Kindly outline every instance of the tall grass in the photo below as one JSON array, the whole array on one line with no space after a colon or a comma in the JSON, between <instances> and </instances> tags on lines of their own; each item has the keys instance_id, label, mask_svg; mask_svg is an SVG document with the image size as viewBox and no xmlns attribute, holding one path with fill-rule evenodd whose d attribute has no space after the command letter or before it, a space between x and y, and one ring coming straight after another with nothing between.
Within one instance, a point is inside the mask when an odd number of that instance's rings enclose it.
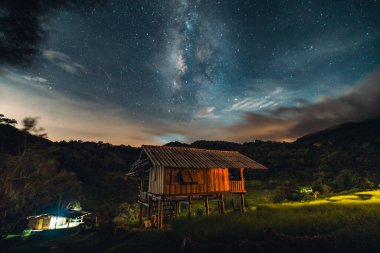
<instances>
[{"instance_id":1,"label":"tall grass","mask_svg":"<svg viewBox=\"0 0 380 253\"><path fill-rule=\"evenodd\" d=\"M259 205L256 212L251 212L245 215L230 214L224 216L218 215L207 217L191 217L190 219L182 218L176 220L173 227L174 233L179 239L188 236L196 240L203 242L217 242L232 243L238 240L249 240L254 241L261 240L265 240L266 236L263 231L268 228L272 228L281 233L289 235L298 236L332 235L336 243L346 244L351 243L353 247L374 249L378 247L378 236L380 232L380 204L351 205L347 204L330 204L308 205Z\"/></svg>"}]
</instances>

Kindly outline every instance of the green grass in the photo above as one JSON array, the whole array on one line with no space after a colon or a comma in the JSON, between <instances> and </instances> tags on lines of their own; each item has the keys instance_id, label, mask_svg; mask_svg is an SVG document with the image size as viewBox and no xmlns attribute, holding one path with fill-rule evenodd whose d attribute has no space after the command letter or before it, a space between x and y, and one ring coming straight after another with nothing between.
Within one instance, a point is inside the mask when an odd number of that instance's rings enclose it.
<instances>
[{"instance_id":1,"label":"green grass","mask_svg":"<svg viewBox=\"0 0 380 253\"><path fill-rule=\"evenodd\" d=\"M380 191L365 191L354 193L350 192L345 195L331 196L317 201L274 204L263 202L256 204L255 211L250 211L243 215L230 212L225 215L219 215L215 212L208 217L203 216L179 217L174 222L172 231L161 231L123 232L115 234L112 228L104 228L95 232L85 233L61 233L60 231L32 236L26 240L19 240L4 251L12 253L51 252L55 246L62 252L103 252L107 253L130 252L178 252L180 244L185 237L189 237L196 241L208 243L227 243L232 244L242 240L247 240L259 243L268 241L268 236L264 231L270 227L280 233L292 236L308 237L328 235L332 238L325 242L319 243L308 242L304 245L293 244L285 245L288 241L270 241L269 245L285 252L308 252L308 247L315 252L380 252L380 244L377 239L380 232ZM203 209L203 201L194 201L193 209ZM287 245L291 251L285 251ZM216 202L212 202L212 206L216 206ZM264 191L264 188L257 191Z\"/></svg>"},{"instance_id":2,"label":"green grass","mask_svg":"<svg viewBox=\"0 0 380 253\"><path fill-rule=\"evenodd\" d=\"M380 191L369 191L367 192L358 192L354 194L331 197L321 200L306 202L299 202L276 204L261 204L257 205L256 211L247 212L244 216L230 213L224 216L216 215L208 217L193 217L190 219L180 218L175 221L173 228L178 240L187 236L195 240L202 242L227 243L233 243L239 240L243 240L258 241L267 240L267 236L264 232L266 229L271 228L279 232L287 235L305 237L322 236L324 235L333 236L333 239L323 245L314 245L313 247L325 246L329 249L335 249L340 250L348 248L348 252L367 249L372 251L380 250L380 244L377 237L380 233Z\"/></svg>"},{"instance_id":3,"label":"green grass","mask_svg":"<svg viewBox=\"0 0 380 253\"><path fill-rule=\"evenodd\" d=\"M225 216L197 217L193 217L190 219L182 218L177 220L174 224L174 229L179 237L189 236L195 239L203 241L211 241L228 240L232 241L244 239L253 240L261 237L263 232L267 228L274 228L277 230L290 235L309 236L333 233L342 229L361 227L367 227L376 228L380 223L380 205L364 205L346 206L331 204L323 204L321 205L286 206L275 205L259 206L256 212L250 212L243 216L234 214L230 214Z\"/></svg>"}]
</instances>

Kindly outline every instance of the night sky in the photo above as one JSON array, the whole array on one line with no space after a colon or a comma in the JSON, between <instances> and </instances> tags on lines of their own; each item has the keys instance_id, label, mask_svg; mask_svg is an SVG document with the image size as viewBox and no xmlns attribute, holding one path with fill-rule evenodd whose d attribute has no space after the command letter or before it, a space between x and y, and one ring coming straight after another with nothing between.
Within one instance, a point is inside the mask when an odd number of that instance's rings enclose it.
<instances>
[{"instance_id":1,"label":"night sky","mask_svg":"<svg viewBox=\"0 0 380 253\"><path fill-rule=\"evenodd\" d=\"M234 1L193 1L187 0L137 1L111 0L78 9L62 5L30 15L38 15L36 26L41 39L32 42L33 52L18 54L24 38L11 35L15 31L0 22L0 46L8 48L21 43L19 47L1 58L0 79L0 113L20 121L27 116L40 116L40 125L46 128L50 140L66 140L77 139L135 145L165 143L171 141L191 142L200 139L245 142L257 139L290 141L308 133L348 121L355 121L380 116L380 1L300 1ZM0 3L0 19L11 18L8 3Z\"/></svg>"}]
</instances>

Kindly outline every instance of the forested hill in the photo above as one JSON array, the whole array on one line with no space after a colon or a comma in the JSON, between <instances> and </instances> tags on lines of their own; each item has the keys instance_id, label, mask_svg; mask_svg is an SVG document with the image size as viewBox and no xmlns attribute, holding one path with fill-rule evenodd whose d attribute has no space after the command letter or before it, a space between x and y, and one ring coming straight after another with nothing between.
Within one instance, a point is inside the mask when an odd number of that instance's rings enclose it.
<instances>
[{"instance_id":1,"label":"forested hill","mask_svg":"<svg viewBox=\"0 0 380 253\"><path fill-rule=\"evenodd\" d=\"M30 134L26 131L22 131L9 124L0 123L0 208L17 217L23 217L33 212L59 205L61 207L73 200L80 200L84 208L100 210L104 212L110 212L110 216L118 211L118 206L125 201L134 202L137 195L138 183L130 179L126 180L123 178L131 163L138 158L140 148L122 145L118 146L100 142L84 142L80 141L54 142ZM225 150L237 150L270 168L267 172L250 171L246 173L246 177L266 180L276 180L276 185L283 184L295 186L308 184L324 193L354 188L367 188L380 184L380 118L356 123L348 123L305 136L292 143L265 141L258 140L241 144L223 141L207 141L203 140L188 144L173 142L166 145ZM23 179L24 184L13 179ZM9 211L16 206L17 210ZM28 184L28 189L22 186ZM30 200L24 199L20 200L21 196Z\"/></svg>"},{"instance_id":2,"label":"forested hill","mask_svg":"<svg viewBox=\"0 0 380 253\"><path fill-rule=\"evenodd\" d=\"M76 173L83 180L87 177L93 177L94 170L117 171L126 171L131 163L137 159L140 149L134 147L121 145L117 146L101 142L96 142L70 141L52 142L47 139L33 135L9 125L0 124L0 153L10 155L20 155L26 150L35 152L38 151L44 153L50 158L56 160L58 168L67 169Z\"/></svg>"},{"instance_id":3,"label":"forested hill","mask_svg":"<svg viewBox=\"0 0 380 253\"><path fill-rule=\"evenodd\" d=\"M319 145L345 146L354 146L358 147L372 145L378 145L380 142L380 116L379 118L371 119L359 122L351 122L340 125L320 131L313 133L309 134L298 139L297 142L301 143Z\"/></svg>"},{"instance_id":4,"label":"forested hill","mask_svg":"<svg viewBox=\"0 0 380 253\"><path fill-rule=\"evenodd\" d=\"M292 143L265 141L258 140L241 144L222 141L197 141L191 144L186 144L175 142L165 144L172 146L185 146L199 148L229 150L236 150L252 158L268 167L270 171L263 173L254 172L246 176L253 176L265 179L271 179L275 178L284 181L295 181L300 184L305 183L311 184L316 188L323 188L327 191L328 189L337 191L348 189L355 187L361 187L365 188L369 185L376 185L380 183L380 118L352 123L347 123L311 134L305 136Z\"/></svg>"},{"instance_id":5,"label":"forested hill","mask_svg":"<svg viewBox=\"0 0 380 253\"><path fill-rule=\"evenodd\" d=\"M348 123L304 136L292 143L287 143L257 140L252 142L247 142L242 144L224 141L209 141L201 140L188 144L177 142L173 142L165 145L224 150L236 150L266 165L270 170L259 177L285 177L294 178L301 181L314 181L317 172L326 171L326 176L331 173L338 174L341 170L353 172L358 175L369 172L374 179L380 172L380 118L360 122ZM57 161L57 166L74 172L82 182L94 177L96 171L126 171L131 163L137 159L140 149L129 146L114 146L110 144L102 143L76 141L62 142L54 142L25 133L12 126L0 124L0 153L5 153L16 155L24 149L25 135L27 135L27 145L43 150L47 153L49 157Z\"/></svg>"},{"instance_id":6,"label":"forested hill","mask_svg":"<svg viewBox=\"0 0 380 253\"><path fill-rule=\"evenodd\" d=\"M8 215L0 217L0 224L19 224L14 220L29 216L30 214L65 208L71 203L75 203L79 201L85 210L97 210L103 213L103 218L110 220L118 211L120 204L124 202L134 203L137 196L138 183L131 179L125 180L124 176L132 162L137 159L140 149L129 146L115 146L105 143L75 141L63 142L55 142L30 134L26 131L22 131L10 125L0 124L0 212Z\"/></svg>"}]
</instances>

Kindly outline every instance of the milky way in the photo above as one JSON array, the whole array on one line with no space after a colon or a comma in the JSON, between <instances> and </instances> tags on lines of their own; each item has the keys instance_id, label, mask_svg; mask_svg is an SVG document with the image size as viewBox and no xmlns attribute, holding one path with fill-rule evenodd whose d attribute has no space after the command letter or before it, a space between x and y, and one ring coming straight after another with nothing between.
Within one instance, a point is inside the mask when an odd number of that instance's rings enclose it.
<instances>
[{"instance_id":1,"label":"milky way","mask_svg":"<svg viewBox=\"0 0 380 253\"><path fill-rule=\"evenodd\" d=\"M162 143L174 140L190 142L199 139L222 139L241 142L256 139L292 140L306 133L346 121L379 115L378 98L375 94L369 102L364 99L368 93L377 94L380 89L377 79L380 62L380 7L377 1L205 1L199 0L135 1L109 0L100 5L87 5L85 11L76 11L69 8L46 8L39 29L45 36L29 47L34 48L32 65L2 65L0 80L0 113L19 119L26 116L38 116L53 140L72 139L98 140L137 145L144 143ZM0 16L7 13L0 4ZM11 38L9 30L5 35ZM25 45L19 41L15 45ZM344 102L348 99L356 103Z\"/></svg>"}]
</instances>

